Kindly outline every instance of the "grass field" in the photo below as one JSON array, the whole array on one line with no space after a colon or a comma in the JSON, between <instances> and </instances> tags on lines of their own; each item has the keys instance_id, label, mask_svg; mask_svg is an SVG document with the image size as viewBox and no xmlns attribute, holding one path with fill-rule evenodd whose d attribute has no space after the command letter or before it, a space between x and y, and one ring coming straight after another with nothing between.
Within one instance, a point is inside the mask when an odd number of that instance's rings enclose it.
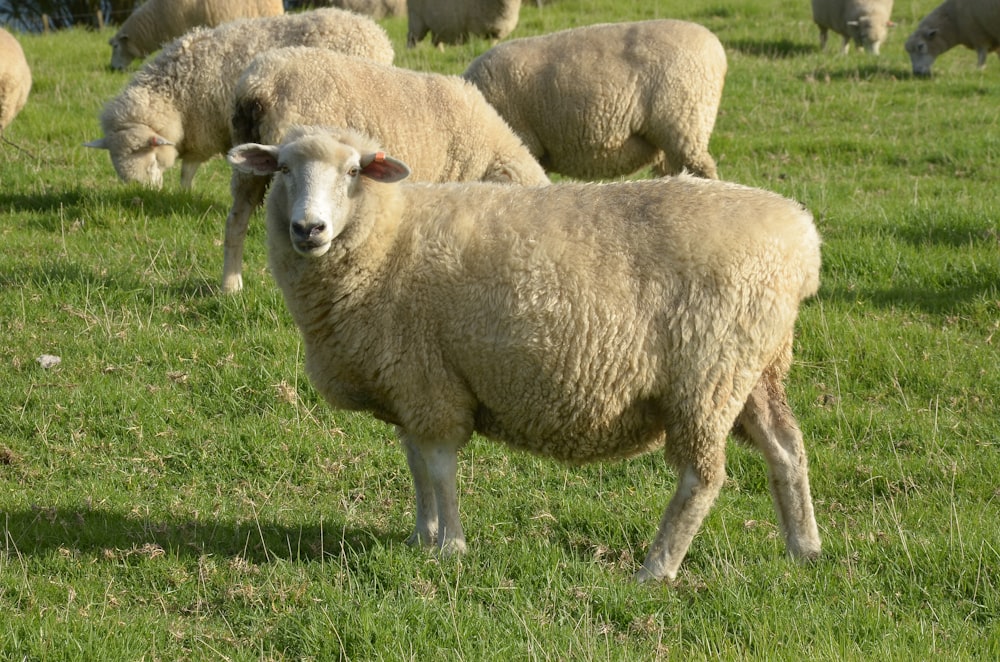
<instances>
[{"instance_id":1,"label":"grass field","mask_svg":"<svg viewBox=\"0 0 1000 662\"><path fill-rule=\"evenodd\" d=\"M0 660L672 659L998 659L1000 646L1000 59L976 71L974 53L958 47L938 60L933 79L914 80L901 44L936 0L896 0L896 27L880 57L820 51L806 0L555 0L540 8L526 1L515 37L601 21L675 17L698 21L716 32L728 50L729 72L712 146L722 177L793 196L811 209L824 238L823 288L803 308L789 393L809 447L813 493L825 552L818 562L802 567L785 558L767 490L764 462L750 450L731 446L726 486L673 583L647 587L631 583L676 480L658 453L619 464L569 468L475 439L460 459L460 491L470 554L445 561L403 544L414 520L409 474L391 429L367 416L330 411L302 374L302 347L266 268L260 215L248 235L244 293L232 298L217 294L230 171L220 159L201 168L192 194L180 190L176 168L160 193L118 183L106 154L81 146L98 135L97 113L129 78L107 70L109 33L73 31L21 39L34 73L33 95L0 148ZM456 74L489 45L481 41L439 52L427 42L405 51L405 19L386 20L401 66ZM35 359L46 353L62 359L46 370Z\"/></svg>"}]
</instances>

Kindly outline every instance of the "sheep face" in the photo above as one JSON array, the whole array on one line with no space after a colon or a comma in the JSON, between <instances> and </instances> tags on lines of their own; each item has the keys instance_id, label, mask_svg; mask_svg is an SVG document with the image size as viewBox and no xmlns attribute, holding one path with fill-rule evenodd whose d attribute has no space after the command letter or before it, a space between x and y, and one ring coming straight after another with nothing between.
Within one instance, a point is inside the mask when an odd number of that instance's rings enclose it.
<instances>
[{"instance_id":1,"label":"sheep face","mask_svg":"<svg viewBox=\"0 0 1000 662\"><path fill-rule=\"evenodd\" d=\"M931 76L931 68L937 56L949 49L949 45L941 38L939 29L933 28L918 28L906 41L905 48L910 56L913 74L919 76Z\"/></svg>"},{"instance_id":2,"label":"sheep face","mask_svg":"<svg viewBox=\"0 0 1000 662\"><path fill-rule=\"evenodd\" d=\"M870 54L878 55L881 44L885 42L888 36L888 23L867 16L863 16L855 20L847 21L848 37Z\"/></svg>"},{"instance_id":3,"label":"sheep face","mask_svg":"<svg viewBox=\"0 0 1000 662\"><path fill-rule=\"evenodd\" d=\"M110 66L113 70L122 71L126 69L136 57L142 56L135 52L135 48L131 44L126 34L120 32L114 36L108 42L112 49L112 53Z\"/></svg>"},{"instance_id":4,"label":"sheep face","mask_svg":"<svg viewBox=\"0 0 1000 662\"><path fill-rule=\"evenodd\" d=\"M86 143L87 147L109 150L114 169L122 181L127 182L137 181L157 190L162 187L164 171L173 165L178 155L175 143L158 134L147 126L134 126L124 130L114 132L100 139Z\"/></svg>"},{"instance_id":5,"label":"sheep face","mask_svg":"<svg viewBox=\"0 0 1000 662\"><path fill-rule=\"evenodd\" d=\"M401 180L410 173L405 164L380 152L362 152L349 145L337 142L331 135L314 134L281 146L245 144L231 149L226 159L239 171L259 176L275 176L272 196L285 203L281 218L287 223L291 245L302 256L314 258L324 255L347 227L351 217L352 201L359 193L362 178L388 183Z\"/></svg>"}]
</instances>

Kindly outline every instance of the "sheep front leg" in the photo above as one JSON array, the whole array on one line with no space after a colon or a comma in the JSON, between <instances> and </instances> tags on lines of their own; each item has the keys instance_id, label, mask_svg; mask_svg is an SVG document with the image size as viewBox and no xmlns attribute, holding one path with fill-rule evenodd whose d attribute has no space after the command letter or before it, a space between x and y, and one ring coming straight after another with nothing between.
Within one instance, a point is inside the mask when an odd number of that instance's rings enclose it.
<instances>
[{"instance_id":1,"label":"sheep front leg","mask_svg":"<svg viewBox=\"0 0 1000 662\"><path fill-rule=\"evenodd\" d=\"M636 581L643 582L675 578L680 565L693 538L718 495L724 480L725 474L722 461L716 464L718 468L708 476L704 476L690 463L680 470L679 484L664 513L657 533L641 569L635 575Z\"/></svg>"},{"instance_id":2,"label":"sheep front leg","mask_svg":"<svg viewBox=\"0 0 1000 662\"><path fill-rule=\"evenodd\" d=\"M415 491L416 523L414 532L407 540L407 544L414 546L431 546L437 541L439 527L438 520L438 513L433 485L427 465L419 447L411 440L401 433L407 461L413 480Z\"/></svg>"},{"instance_id":3,"label":"sheep front leg","mask_svg":"<svg viewBox=\"0 0 1000 662\"><path fill-rule=\"evenodd\" d=\"M765 373L749 397L736 423L764 456L768 466L769 485L778 520L789 554L800 559L813 559L819 555L821 546L809 487L807 459L801 432L788 405L783 386L773 373Z\"/></svg>"},{"instance_id":4,"label":"sheep front leg","mask_svg":"<svg viewBox=\"0 0 1000 662\"><path fill-rule=\"evenodd\" d=\"M228 294L239 292L243 287L242 275L243 251L250 217L255 209L263 201L270 179L265 177L234 173L231 177L231 187L232 206L226 220L224 246L224 259L222 283L222 292Z\"/></svg>"},{"instance_id":5,"label":"sheep front leg","mask_svg":"<svg viewBox=\"0 0 1000 662\"><path fill-rule=\"evenodd\" d=\"M431 544L436 536L442 555L460 554L466 551L465 537L459 514L457 491L457 446L437 443L424 443L404 436L408 463L413 477L416 495L416 528L408 542L424 545Z\"/></svg>"}]
</instances>

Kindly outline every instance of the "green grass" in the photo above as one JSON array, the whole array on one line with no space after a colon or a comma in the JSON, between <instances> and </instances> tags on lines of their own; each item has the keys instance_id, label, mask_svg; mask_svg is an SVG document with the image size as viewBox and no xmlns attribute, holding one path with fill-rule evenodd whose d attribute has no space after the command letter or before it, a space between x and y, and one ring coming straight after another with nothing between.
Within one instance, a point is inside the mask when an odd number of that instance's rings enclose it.
<instances>
[{"instance_id":1,"label":"green grass","mask_svg":"<svg viewBox=\"0 0 1000 662\"><path fill-rule=\"evenodd\" d=\"M129 77L107 71L109 33L77 31L21 38L36 79L29 104L6 133L0 162L0 660L228 659L928 659L996 659L1000 654L1000 184L1000 59L977 72L973 53L960 47L938 59L932 80L913 80L902 43L935 0L896 0L895 29L880 58L819 52L807 4L797 0L553 0L540 9L526 1L515 37L600 21L676 17L699 21L721 36L731 65L712 146L722 177L795 196L813 211L825 240L823 286L803 308L789 392L809 446L813 492L825 552L817 563L801 567L784 558L759 456L732 446L727 484L672 585L638 586L631 583L676 479L656 454L625 463L572 469L475 439L462 456L460 489L470 554L445 561L404 545L414 517L409 476L391 429L366 416L330 411L302 375L302 346L266 270L259 216L248 237L244 294L219 297L223 219L228 207L228 168L220 159L203 166L191 195L180 190L176 170L161 193L118 183L106 155L81 146L98 135L97 112ZM405 51L405 19L386 20L402 67L457 73L489 44ZM41 353L61 356L61 365L44 371L35 360Z\"/></svg>"}]
</instances>

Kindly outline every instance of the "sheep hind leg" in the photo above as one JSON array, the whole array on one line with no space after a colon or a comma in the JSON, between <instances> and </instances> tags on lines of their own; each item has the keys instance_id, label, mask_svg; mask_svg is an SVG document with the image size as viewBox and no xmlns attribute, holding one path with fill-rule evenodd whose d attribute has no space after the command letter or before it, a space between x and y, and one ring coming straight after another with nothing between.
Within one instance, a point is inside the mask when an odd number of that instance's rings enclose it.
<instances>
[{"instance_id":1,"label":"sheep hind leg","mask_svg":"<svg viewBox=\"0 0 1000 662\"><path fill-rule=\"evenodd\" d=\"M673 580L692 540L717 497L725 478L722 460L714 464L717 468L707 476L698 471L692 463L684 466L679 473L679 484L664 513L657 533L640 570L636 573L635 578L638 582L649 582L665 578Z\"/></svg>"},{"instance_id":2,"label":"sheep hind leg","mask_svg":"<svg viewBox=\"0 0 1000 662\"><path fill-rule=\"evenodd\" d=\"M815 518L809 485L807 459L802 434L788 404L783 385L776 371L772 369L764 374L750 395L736 423L735 431L748 439L764 456L768 466L769 485L779 524L785 539L787 551L794 557L805 560L816 558L820 554L821 543Z\"/></svg>"},{"instance_id":3,"label":"sheep hind leg","mask_svg":"<svg viewBox=\"0 0 1000 662\"><path fill-rule=\"evenodd\" d=\"M437 443L423 443L405 434L403 438L408 462L414 482L416 497L416 522L415 531L407 541L412 544L431 545L436 537L440 552L444 555L461 554L466 551L465 537L459 514L457 490L457 446Z\"/></svg>"}]
</instances>

